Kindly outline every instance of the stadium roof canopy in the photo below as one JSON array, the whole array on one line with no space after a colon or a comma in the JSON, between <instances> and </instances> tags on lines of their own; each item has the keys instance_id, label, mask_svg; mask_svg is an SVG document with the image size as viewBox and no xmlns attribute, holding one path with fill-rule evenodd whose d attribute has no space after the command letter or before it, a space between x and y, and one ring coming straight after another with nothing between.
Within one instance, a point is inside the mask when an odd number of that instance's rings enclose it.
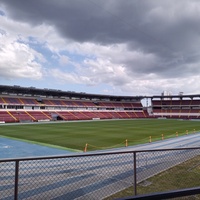
<instances>
[{"instance_id":1,"label":"stadium roof canopy","mask_svg":"<svg viewBox=\"0 0 200 200\"><path fill-rule=\"evenodd\" d=\"M147 98L155 99L158 98L158 99L171 98L169 99L177 98L181 99L186 98L190 98L191 99L196 98L200 98L200 94L192 94L190 95L170 95L168 96L162 95L148 96Z\"/></svg>"},{"instance_id":2,"label":"stadium roof canopy","mask_svg":"<svg viewBox=\"0 0 200 200\"><path fill-rule=\"evenodd\" d=\"M46 89L48 88L41 89L33 87L23 87L15 85L14 86L0 85L0 94L5 95L10 95L33 96L41 97L64 98L76 99L101 100L108 100L119 101L123 100L132 101L139 101L144 98L146 98L143 96L120 96L108 95L94 94L82 93L84 92L79 93L72 91L65 91L53 89Z\"/></svg>"},{"instance_id":3,"label":"stadium roof canopy","mask_svg":"<svg viewBox=\"0 0 200 200\"><path fill-rule=\"evenodd\" d=\"M5 95L29 96L34 97L44 97L49 98L47 97L56 98L61 98L78 99L99 100L121 101L123 100L128 101L139 101L145 98L158 99L169 98L174 99L172 98L177 98L181 99L186 98L192 98L190 99L196 98L200 98L200 94L188 95L171 95L167 96L163 95L145 96L122 96L112 95L94 94L90 94L82 92L78 93L73 91L65 91L53 89L49 89L47 88L41 89L33 87L23 87L16 85L12 86L4 85L0 85L0 94Z\"/></svg>"}]
</instances>

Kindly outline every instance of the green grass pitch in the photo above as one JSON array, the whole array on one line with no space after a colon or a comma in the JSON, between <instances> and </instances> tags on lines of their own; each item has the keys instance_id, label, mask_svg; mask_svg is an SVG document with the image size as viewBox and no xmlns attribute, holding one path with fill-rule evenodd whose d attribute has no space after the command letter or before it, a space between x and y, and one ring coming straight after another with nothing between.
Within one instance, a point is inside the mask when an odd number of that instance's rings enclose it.
<instances>
[{"instance_id":1,"label":"green grass pitch","mask_svg":"<svg viewBox=\"0 0 200 200\"><path fill-rule=\"evenodd\" d=\"M143 143L148 143L151 135L152 142L156 140L162 140L162 133L165 138L176 137L177 132L179 136L187 133L190 134L200 130L200 121L171 120L157 119L146 119L142 120L119 120L97 121L68 122L57 123L31 124L5 125L0 125L0 135L3 136L14 138L22 140L26 140L31 142L42 143L46 145L55 145L61 147L79 150L83 151L87 142L88 145L88 151L93 150L101 149L105 149L125 146L126 144L131 145Z\"/></svg>"}]
</instances>

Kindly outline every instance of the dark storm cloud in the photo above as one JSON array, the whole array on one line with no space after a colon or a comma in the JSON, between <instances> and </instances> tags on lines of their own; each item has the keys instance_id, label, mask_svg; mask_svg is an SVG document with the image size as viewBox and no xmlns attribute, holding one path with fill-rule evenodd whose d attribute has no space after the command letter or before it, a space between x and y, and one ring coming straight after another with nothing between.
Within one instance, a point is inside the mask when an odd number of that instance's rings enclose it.
<instances>
[{"instance_id":1,"label":"dark storm cloud","mask_svg":"<svg viewBox=\"0 0 200 200\"><path fill-rule=\"evenodd\" d=\"M105 44L124 42L137 42L139 40L149 43L154 37L149 37L150 33L147 33L140 25L142 13L145 13L146 3L142 6L140 1L128 1L121 0L115 1L103 0L105 1L83 0L70 0L66 1L62 0L57 1L55 0L48 1L44 0L33 0L35 1L20 0L16 1L14 0L1 1L7 7L8 13L13 19L17 19L21 21L25 21L34 25L45 23L47 23L55 26L62 35L77 41L83 42L86 41L92 41Z\"/></svg>"},{"instance_id":2,"label":"dark storm cloud","mask_svg":"<svg viewBox=\"0 0 200 200\"><path fill-rule=\"evenodd\" d=\"M43 23L53 25L60 35L75 41L82 42L91 42L106 45L121 43L127 44L129 49L147 54L151 53L155 56L154 60L144 62L136 59L128 59L123 63L130 72L145 73L154 73L163 76L183 76L187 73L200 73L200 68L196 66L200 61L198 53L200 42L200 3L196 1L179 0L175 1L171 0L162 1L156 0L102 0L49 0L35 0L31 1L25 0L4 0L0 1L6 10L6 14L16 20L23 21L30 23L34 26Z\"/></svg>"}]
</instances>

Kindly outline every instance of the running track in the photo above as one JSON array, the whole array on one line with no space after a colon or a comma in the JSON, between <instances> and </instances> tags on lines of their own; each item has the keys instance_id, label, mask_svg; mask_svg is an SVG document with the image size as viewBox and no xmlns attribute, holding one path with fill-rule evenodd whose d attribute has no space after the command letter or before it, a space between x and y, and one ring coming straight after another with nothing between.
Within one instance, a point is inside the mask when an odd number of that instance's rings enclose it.
<instances>
[{"instance_id":1,"label":"running track","mask_svg":"<svg viewBox=\"0 0 200 200\"><path fill-rule=\"evenodd\" d=\"M196 134L187 135L157 142L142 145L111 150L108 152L113 153L120 150L121 154L102 154L101 150L99 155L95 156L72 157L56 159L42 160L21 161L19 168L19 194L18 199L35 199L52 199L56 200L73 199L81 200L86 199L102 199L126 188L133 185L133 175L134 171L133 166L133 154L129 151L136 151L160 149L183 148L196 147L200 146L200 133L194 133ZM137 153L137 181L139 182L145 179L195 156L199 155L200 151L193 150L187 151L180 150L175 152L169 151L143 152ZM1 199L8 200L13 199L14 177L15 162L0 162L0 195ZM86 153L85 155L90 155L90 153Z\"/></svg>"}]
</instances>

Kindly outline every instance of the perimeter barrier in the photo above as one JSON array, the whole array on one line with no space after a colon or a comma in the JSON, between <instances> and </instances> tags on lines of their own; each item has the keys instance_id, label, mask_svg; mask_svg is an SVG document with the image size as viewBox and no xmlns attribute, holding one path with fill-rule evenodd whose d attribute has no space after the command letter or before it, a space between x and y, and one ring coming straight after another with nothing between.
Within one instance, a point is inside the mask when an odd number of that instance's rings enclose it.
<instances>
[{"instance_id":1,"label":"perimeter barrier","mask_svg":"<svg viewBox=\"0 0 200 200\"><path fill-rule=\"evenodd\" d=\"M176 131L176 133L172 134L161 134L160 137L150 136L143 139L138 140L128 139L124 140L120 143L116 144L112 146L108 146L104 147L100 146L96 146L92 144L86 143L84 147L84 152L87 152L89 148L89 151L101 150L105 150L115 148L126 147L141 144L151 143L154 142L166 139L173 138L180 136L182 136L190 134L195 134L199 132L200 132L200 130L196 131L196 129L194 129L191 131L186 130L185 132L178 133L180 132Z\"/></svg>"},{"instance_id":2,"label":"perimeter barrier","mask_svg":"<svg viewBox=\"0 0 200 200\"><path fill-rule=\"evenodd\" d=\"M7 200L16 199L14 200L29 199L52 199L56 200L71 199L76 199L80 200L87 199L105 199L109 200L131 196L138 197L142 195L147 195L151 193L166 192L174 190L179 190L189 188L200 187L199 177L200 171L200 148L180 148L178 149L166 149L134 151L125 151L94 153L78 153L69 155L27 158L9 159L0 160L0 199Z\"/></svg>"}]
</instances>

